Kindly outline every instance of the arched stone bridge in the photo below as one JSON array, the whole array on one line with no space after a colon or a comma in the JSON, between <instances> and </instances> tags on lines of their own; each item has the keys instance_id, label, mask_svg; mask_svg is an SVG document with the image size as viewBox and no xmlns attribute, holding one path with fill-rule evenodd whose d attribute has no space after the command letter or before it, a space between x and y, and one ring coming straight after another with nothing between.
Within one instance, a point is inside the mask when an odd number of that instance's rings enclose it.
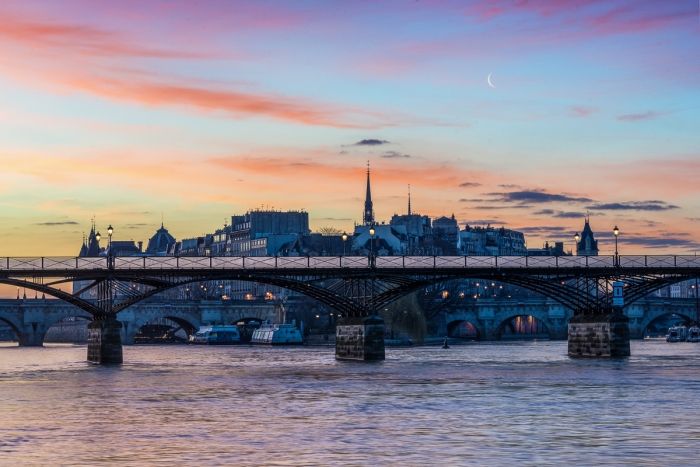
<instances>
[{"instance_id":1,"label":"arched stone bridge","mask_svg":"<svg viewBox=\"0 0 700 467\"><path fill-rule=\"evenodd\" d=\"M186 330L191 331L203 325L230 324L246 318L253 318L272 322L277 319L277 308L273 302L259 301L229 301L212 300L190 301L170 301L166 302L150 300L135 305L120 312L117 316L122 325L121 332L121 339L124 344L132 344L135 336L143 325L165 318L176 322ZM92 315L76 306L54 299L0 299L0 324L6 324L11 327L21 346L39 346L43 344L46 333L53 326L69 318L92 320Z\"/></svg>"}]
</instances>

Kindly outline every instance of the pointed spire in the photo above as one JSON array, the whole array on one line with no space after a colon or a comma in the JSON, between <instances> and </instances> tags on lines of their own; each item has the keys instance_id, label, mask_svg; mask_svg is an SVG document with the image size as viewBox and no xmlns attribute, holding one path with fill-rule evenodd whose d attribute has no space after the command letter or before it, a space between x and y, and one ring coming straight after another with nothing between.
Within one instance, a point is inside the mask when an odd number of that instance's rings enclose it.
<instances>
[{"instance_id":1,"label":"pointed spire","mask_svg":"<svg viewBox=\"0 0 700 467\"><path fill-rule=\"evenodd\" d=\"M371 196L370 171L370 165L368 160L367 162L367 170L366 193L365 204L364 208L363 219L363 223L366 225L371 225L375 223L374 219L373 204Z\"/></svg>"},{"instance_id":2,"label":"pointed spire","mask_svg":"<svg viewBox=\"0 0 700 467\"><path fill-rule=\"evenodd\" d=\"M412 185L408 184L408 212L407 212L409 216L412 214L411 205L411 186Z\"/></svg>"}]
</instances>

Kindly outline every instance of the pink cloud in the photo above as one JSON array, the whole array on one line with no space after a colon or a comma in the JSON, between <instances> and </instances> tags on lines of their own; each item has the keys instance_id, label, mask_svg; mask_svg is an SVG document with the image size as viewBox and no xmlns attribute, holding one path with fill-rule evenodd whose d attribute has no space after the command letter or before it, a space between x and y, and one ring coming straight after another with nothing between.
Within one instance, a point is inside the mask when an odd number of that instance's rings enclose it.
<instances>
[{"instance_id":1,"label":"pink cloud","mask_svg":"<svg viewBox=\"0 0 700 467\"><path fill-rule=\"evenodd\" d=\"M90 26L56 21L30 20L6 12L0 11L0 37L34 48L60 50L65 53L69 51L74 54L92 56L118 56L173 59L191 58L205 58L207 54L177 50L153 48L141 45L126 39L117 33Z\"/></svg>"},{"instance_id":2,"label":"pink cloud","mask_svg":"<svg viewBox=\"0 0 700 467\"><path fill-rule=\"evenodd\" d=\"M572 106L570 109L571 114L576 117L588 117L597 112L599 110L593 107L577 106Z\"/></svg>"}]
</instances>

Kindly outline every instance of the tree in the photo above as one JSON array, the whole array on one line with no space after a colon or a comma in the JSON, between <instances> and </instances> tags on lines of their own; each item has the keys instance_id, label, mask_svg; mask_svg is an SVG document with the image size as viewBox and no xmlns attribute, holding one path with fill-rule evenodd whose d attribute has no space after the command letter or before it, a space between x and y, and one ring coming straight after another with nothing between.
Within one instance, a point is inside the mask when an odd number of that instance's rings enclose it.
<instances>
[{"instance_id":1,"label":"tree","mask_svg":"<svg viewBox=\"0 0 700 467\"><path fill-rule=\"evenodd\" d=\"M331 226L325 226L319 228L318 231L321 235L326 236L334 236L341 235L342 231L341 230Z\"/></svg>"}]
</instances>

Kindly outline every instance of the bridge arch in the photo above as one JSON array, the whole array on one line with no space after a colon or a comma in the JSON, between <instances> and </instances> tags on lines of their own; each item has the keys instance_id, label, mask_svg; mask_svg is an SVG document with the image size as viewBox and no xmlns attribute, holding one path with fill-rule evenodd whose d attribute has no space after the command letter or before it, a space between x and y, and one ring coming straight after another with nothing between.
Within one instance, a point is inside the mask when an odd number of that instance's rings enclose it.
<instances>
[{"instance_id":1,"label":"bridge arch","mask_svg":"<svg viewBox=\"0 0 700 467\"><path fill-rule=\"evenodd\" d=\"M468 340L479 340L482 338L482 334L480 333L478 323L473 322L465 319L456 319L448 322L447 325L447 337Z\"/></svg>"},{"instance_id":2,"label":"bridge arch","mask_svg":"<svg viewBox=\"0 0 700 467\"><path fill-rule=\"evenodd\" d=\"M694 275L670 275L650 279L642 282L630 285L624 292L625 306L630 305L654 292L655 292L665 287L674 285L679 283L698 279L698 276Z\"/></svg>"},{"instance_id":3,"label":"bridge arch","mask_svg":"<svg viewBox=\"0 0 700 467\"><path fill-rule=\"evenodd\" d=\"M445 277L439 277L420 280L399 286L377 297L377 308L381 308L404 295L414 292L423 288L450 281L466 280L492 282L517 286L551 299L568 309L575 310L585 302L585 298L581 298L576 295L585 293L570 286L564 285L557 281L546 280L541 278L535 278L525 279L521 277L497 275L492 276L464 274Z\"/></svg>"},{"instance_id":4,"label":"bridge arch","mask_svg":"<svg viewBox=\"0 0 700 467\"><path fill-rule=\"evenodd\" d=\"M510 338L525 338L529 337L534 338L540 337L554 338L555 325L549 318L547 311L532 309L516 309L498 313L493 321L499 324L495 327L496 335L499 339Z\"/></svg>"},{"instance_id":5,"label":"bridge arch","mask_svg":"<svg viewBox=\"0 0 700 467\"><path fill-rule=\"evenodd\" d=\"M49 285L28 281L10 278L0 278L0 284L5 284L36 291L62 300L92 314L98 314L102 311L98 307L91 303L62 290L59 288L55 288ZM63 283L67 281L59 281Z\"/></svg>"},{"instance_id":6,"label":"bridge arch","mask_svg":"<svg viewBox=\"0 0 700 467\"><path fill-rule=\"evenodd\" d=\"M142 310L137 314L127 310L121 312L117 314L117 319L122 322L122 338L124 344L134 344L134 338L145 325L164 319L169 320L181 327L185 331L188 336L195 332L202 324L199 314L194 311L173 309L169 307L163 308L155 308Z\"/></svg>"},{"instance_id":7,"label":"bridge arch","mask_svg":"<svg viewBox=\"0 0 700 467\"><path fill-rule=\"evenodd\" d=\"M45 321L43 328L42 339L42 343L49 342L57 342L68 343L81 342L83 343L87 341L87 325L93 319L91 314L76 308L74 313L65 313L61 316L57 314L51 314ZM65 327L72 327L73 329L66 333Z\"/></svg>"},{"instance_id":8,"label":"bridge arch","mask_svg":"<svg viewBox=\"0 0 700 467\"><path fill-rule=\"evenodd\" d=\"M16 340L19 342L21 341L21 330L20 332L21 325L15 318L3 312L0 312L0 324L7 324L14 334Z\"/></svg>"},{"instance_id":9,"label":"bridge arch","mask_svg":"<svg viewBox=\"0 0 700 467\"><path fill-rule=\"evenodd\" d=\"M58 323L67 319L68 318L74 318L91 321L93 319L93 315L82 309L75 307L71 307L66 310L49 310L51 311L44 320L44 325L47 330Z\"/></svg>"},{"instance_id":10,"label":"bridge arch","mask_svg":"<svg viewBox=\"0 0 700 467\"><path fill-rule=\"evenodd\" d=\"M646 336L649 329L654 323L664 318L669 318L673 316L679 317L686 325L694 322L695 318L688 313L667 310L669 309L660 308L653 311L649 310L639 326L642 331L642 336Z\"/></svg>"}]
</instances>

